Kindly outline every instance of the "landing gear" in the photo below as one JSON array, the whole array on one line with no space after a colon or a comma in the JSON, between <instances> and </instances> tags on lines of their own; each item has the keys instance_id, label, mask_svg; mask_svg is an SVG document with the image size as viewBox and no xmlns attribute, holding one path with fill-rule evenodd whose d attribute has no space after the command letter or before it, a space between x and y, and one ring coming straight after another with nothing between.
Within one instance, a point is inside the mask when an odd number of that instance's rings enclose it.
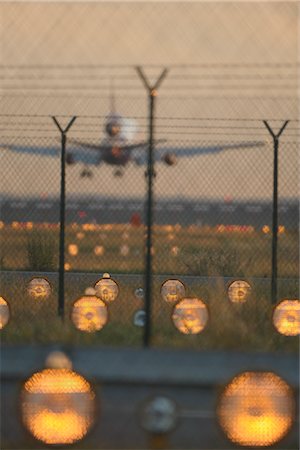
<instances>
[{"instance_id":1,"label":"landing gear","mask_svg":"<svg viewBox=\"0 0 300 450\"><path fill-rule=\"evenodd\" d=\"M87 168L84 168L80 174L80 177L83 178L92 178L93 174L92 171Z\"/></svg>"},{"instance_id":2,"label":"landing gear","mask_svg":"<svg viewBox=\"0 0 300 450\"><path fill-rule=\"evenodd\" d=\"M124 171L121 169L116 169L114 172L114 176L117 177L122 177L124 175Z\"/></svg>"}]
</instances>

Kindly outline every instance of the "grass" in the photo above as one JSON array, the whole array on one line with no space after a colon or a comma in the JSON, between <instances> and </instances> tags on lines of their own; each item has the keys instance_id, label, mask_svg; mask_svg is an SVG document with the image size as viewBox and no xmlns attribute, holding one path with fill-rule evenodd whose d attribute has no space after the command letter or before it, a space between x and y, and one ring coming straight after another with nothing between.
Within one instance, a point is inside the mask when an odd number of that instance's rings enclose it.
<instances>
[{"instance_id":1,"label":"grass","mask_svg":"<svg viewBox=\"0 0 300 450\"><path fill-rule=\"evenodd\" d=\"M214 229L203 228L189 229L174 226L171 231L166 227L154 227L154 246L153 269L155 274L181 274L179 275L266 277L271 277L271 236L258 231L250 233L241 233L235 232L219 233ZM73 225L66 228L65 257L71 271L92 272L134 273L144 273L144 227L131 227L119 225L112 226L108 229L85 231L78 224L75 230ZM7 226L1 231L2 237L2 270L35 270L56 271L58 266L58 229L33 230L17 229ZM297 231L287 231L279 236L278 245L278 273L280 277L297 278L299 273L299 237ZM69 244L76 244L78 248L78 255L72 257L68 252ZM104 252L100 257L94 253L95 246L103 246ZM129 247L129 255L121 255L121 248L125 245Z\"/></svg>"},{"instance_id":2,"label":"grass","mask_svg":"<svg viewBox=\"0 0 300 450\"><path fill-rule=\"evenodd\" d=\"M226 295L226 286L220 277L214 284L201 280L187 287L189 296L199 296L209 307L209 323L205 330L197 335L182 335L175 327L171 319L172 307L163 301L160 296L160 282L155 279L153 294L152 317L152 345L156 347L171 348L184 348L200 350L209 349L228 350L279 351L298 352L298 337L283 337L274 330L271 319L273 308L268 295L269 287L268 283L256 283L252 279L252 293L248 302L243 304L231 304ZM115 302L109 305L109 323L100 331L90 334L76 330L70 319L72 304L84 291L86 287L92 284L90 276L77 277L67 273L65 300L67 305L64 324L57 315L57 277L52 277L53 290L50 299L38 301L28 297L26 293L26 279L20 274L12 274L4 279L1 284L1 293L9 301L12 315L10 323L1 331L2 343L11 344L31 343L46 344L54 343L78 345L142 346L143 329L135 327L133 323L134 312L143 307L143 302L134 296L134 291L140 284L129 279L119 280L120 296ZM286 298L297 298L298 286L296 281L279 284L279 296Z\"/></svg>"},{"instance_id":3,"label":"grass","mask_svg":"<svg viewBox=\"0 0 300 450\"><path fill-rule=\"evenodd\" d=\"M11 226L6 226L1 230L2 240L2 256L1 295L9 301L12 314L11 322L1 331L2 343L60 343L84 345L109 345L142 346L143 330L133 325L133 316L135 311L143 308L143 302L134 296L135 289L142 285L144 268L144 228L118 225L103 226L97 229L89 226L72 225L66 228L66 261L70 266L70 271L66 272L65 291L66 319L63 324L57 316L58 228L28 229L15 229ZM218 233L215 229L195 227L188 228L176 227L154 227L154 246L153 267L154 275L152 317L152 344L159 347L191 348L200 349L269 350L298 351L298 339L280 336L273 328L271 320L273 307L270 301L271 247L271 236L258 231L250 233ZM109 306L110 321L102 330L94 334L87 334L76 330L69 319L72 303L83 294L86 287L93 285L103 272L113 273L120 286L120 298ZM194 275L193 279L185 280L188 290L188 296L199 296L209 306L210 319L207 328L198 335L181 335L171 321L172 308L160 298L161 281L167 274L179 278ZM278 298L299 298L299 284L298 233L291 231L279 235L278 246ZM53 286L51 297L46 301L35 301L26 295L26 284L36 271L47 271ZM225 277L246 278L252 285L252 297L246 304L232 305L227 298ZM68 254L68 244L77 244L79 255L73 256ZM130 248L130 255L123 256L119 249L126 244ZM98 257L94 252L95 245L103 246L104 254ZM118 279L119 274L136 274L135 278L123 276ZM173 252L174 247L179 251Z\"/></svg>"}]
</instances>

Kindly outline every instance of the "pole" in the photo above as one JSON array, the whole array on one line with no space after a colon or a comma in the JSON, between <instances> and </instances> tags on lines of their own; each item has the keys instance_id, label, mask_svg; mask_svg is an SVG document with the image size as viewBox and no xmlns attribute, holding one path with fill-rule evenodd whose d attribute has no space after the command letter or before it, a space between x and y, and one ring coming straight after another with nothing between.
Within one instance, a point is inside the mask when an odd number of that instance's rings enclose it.
<instances>
[{"instance_id":1,"label":"pole","mask_svg":"<svg viewBox=\"0 0 300 450\"><path fill-rule=\"evenodd\" d=\"M61 134L61 173L60 196L60 222L59 245L59 274L58 297L58 315L64 321L64 289L65 257L65 193L66 189L65 174L65 158L67 137L67 133L73 124L76 119L75 115L64 130L54 116L52 118L55 124L58 128Z\"/></svg>"},{"instance_id":2,"label":"pole","mask_svg":"<svg viewBox=\"0 0 300 450\"><path fill-rule=\"evenodd\" d=\"M272 137L274 146L273 148L274 152L273 163L273 196L272 219L272 243L271 282L271 303L275 304L277 301L277 283L278 263L277 259L278 229L278 158L279 142L279 138L282 133L287 125L289 121L284 122L284 123L280 130L277 134L274 133L267 121L263 121L265 125Z\"/></svg>"},{"instance_id":3,"label":"pole","mask_svg":"<svg viewBox=\"0 0 300 450\"><path fill-rule=\"evenodd\" d=\"M148 93L149 107L149 136L148 157L146 174L147 178L146 214L146 245L145 268L145 311L146 317L144 330L143 343L145 348L149 347L151 338L151 309L152 287L152 239L153 217L153 190L154 168L154 160L153 156L154 144L154 123L155 101L157 94L157 90L167 73L167 69L164 69L157 80L154 85L150 85L141 68L137 67L136 69L146 88Z\"/></svg>"}]
</instances>

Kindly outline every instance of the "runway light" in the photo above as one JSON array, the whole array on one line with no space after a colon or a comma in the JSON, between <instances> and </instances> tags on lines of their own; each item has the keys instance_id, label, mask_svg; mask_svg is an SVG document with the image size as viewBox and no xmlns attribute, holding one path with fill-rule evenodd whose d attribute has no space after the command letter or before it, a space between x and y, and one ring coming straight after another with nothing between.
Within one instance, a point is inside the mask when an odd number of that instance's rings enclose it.
<instances>
[{"instance_id":1,"label":"runway light","mask_svg":"<svg viewBox=\"0 0 300 450\"><path fill-rule=\"evenodd\" d=\"M103 255L105 250L103 246L100 245L96 245L98 246L95 246L94 250L94 254L97 256L101 256Z\"/></svg>"},{"instance_id":2,"label":"runway light","mask_svg":"<svg viewBox=\"0 0 300 450\"><path fill-rule=\"evenodd\" d=\"M140 287L136 289L134 293L135 297L139 299L140 300L144 299L144 289L141 287Z\"/></svg>"},{"instance_id":3,"label":"runway light","mask_svg":"<svg viewBox=\"0 0 300 450\"><path fill-rule=\"evenodd\" d=\"M233 303L242 303L246 302L250 295L251 291L251 287L249 283L243 280L237 280L230 283L230 284L228 288L228 294L229 300Z\"/></svg>"},{"instance_id":4,"label":"runway light","mask_svg":"<svg viewBox=\"0 0 300 450\"><path fill-rule=\"evenodd\" d=\"M300 334L300 301L295 299L296 300L282 300L275 308L273 312L273 323L277 331L281 334L288 336L296 336Z\"/></svg>"},{"instance_id":5,"label":"runway light","mask_svg":"<svg viewBox=\"0 0 300 450\"><path fill-rule=\"evenodd\" d=\"M48 280L42 277L35 277L30 280L30 281L27 286L27 292L29 296L37 300L42 299L42 300L46 300L50 296L51 292L51 286Z\"/></svg>"},{"instance_id":6,"label":"runway light","mask_svg":"<svg viewBox=\"0 0 300 450\"><path fill-rule=\"evenodd\" d=\"M118 296L119 292L119 288L117 283L112 279L110 278L108 273L106 278L104 273L102 280L101 278L97 283L96 281L95 288L97 297L100 297L101 300L108 302L112 302L116 300Z\"/></svg>"},{"instance_id":7,"label":"runway light","mask_svg":"<svg viewBox=\"0 0 300 450\"><path fill-rule=\"evenodd\" d=\"M95 291L94 287L87 287L84 292L85 295L96 295L96 289Z\"/></svg>"},{"instance_id":8,"label":"runway light","mask_svg":"<svg viewBox=\"0 0 300 450\"><path fill-rule=\"evenodd\" d=\"M95 411L95 395L90 384L79 374L71 370L68 358L63 359L57 355L49 359L48 362L54 361L54 367L48 368L34 374L24 383L21 394L21 411L24 424L31 434L38 440L44 443L54 445L72 444L83 438L87 433L94 421Z\"/></svg>"},{"instance_id":9,"label":"runway light","mask_svg":"<svg viewBox=\"0 0 300 450\"><path fill-rule=\"evenodd\" d=\"M74 256L78 255L78 246L75 244L70 244L68 247L68 251L69 255Z\"/></svg>"},{"instance_id":10,"label":"runway light","mask_svg":"<svg viewBox=\"0 0 300 450\"><path fill-rule=\"evenodd\" d=\"M180 300L185 297L186 293L185 287L183 283L177 279L169 279L164 282L161 287L161 291L160 291L162 299L168 303L174 304Z\"/></svg>"},{"instance_id":11,"label":"runway light","mask_svg":"<svg viewBox=\"0 0 300 450\"><path fill-rule=\"evenodd\" d=\"M145 325L146 318L146 314L144 310L139 310L135 312L133 319L133 324L138 327L144 327Z\"/></svg>"},{"instance_id":12,"label":"runway light","mask_svg":"<svg viewBox=\"0 0 300 450\"><path fill-rule=\"evenodd\" d=\"M121 246L120 249L120 253L123 257L124 255L124 257L129 255L130 249L128 245L126 244L125 244Z\"/></svg>"},{"instance_id":13,"label":"runway light","mask_svg":"<svg viewBox=\"0 0 300 450\"><path fill-rule=\"evenodd\" d=\"M275 444L284 437L291 427L293 422L295 408L292 390L287 383L278 376L270 372L246 372L237 376L227 385L220 398L217 410L217 413L220 424L227 437L233 442L240 445L253 447L268 446Z\"/></svg>"},{"instance_id":14,"label":"runway light","mask_svg":"<svg viewBox=\"0 0 300 450\"><path fill-rule=\"evenodd\" d=\"M105 326L108 321L108 312L106 304L96 296L85 295L79 299L74 302L71 314L71 319L76 328L82 331L90 333L95 332L101 330Z\"/></svg>"},{"instance_id":15,"label":"runway light","mask_svg":"<svg viewBox=\"0 0 300 450\"><path fill-rule=\"evenodd\" d=\"M140 424L143 429L149 433L154 434L166 434L171 432L176 426L178 421L179 415L178 407L174 401L170 398L163 396L155 396L150 398L143 402L139 409L139 418Z\"/></svg>"},{"instance_id":16,"label":"runway light","mask_svg":"<svg viewBox=\"0 0 300 450\"><path fill-rule=\"evenodd\" d=\"M171 252L172 256L177 257L179 253L179 248L178 246L174 246L171 248Z\"/></svg>"},{"instance_id":17,"label":"runway light","mask_svg":"<svg viewBox=\"0 0 300 450\"><path fill-rule=\"evenodd\" d=\"M10 311L8 303L1 295L0 300L0 329L2 329L6 326L9 321L10 317Z\"/></svg>"},{"instance_id":18,"label":"runway light","mask_svg":"<svg viewBox=\"0 0 300 450\"><path fill-rule=\"evenodd\" d=\"M184 298L176 304L173 310L172 319L175 326L181 333L186 334L197 334L203 331L207 324L208 320L208 311L206 306L204 302L197 298Z\"/></svg>"}]
</instances>

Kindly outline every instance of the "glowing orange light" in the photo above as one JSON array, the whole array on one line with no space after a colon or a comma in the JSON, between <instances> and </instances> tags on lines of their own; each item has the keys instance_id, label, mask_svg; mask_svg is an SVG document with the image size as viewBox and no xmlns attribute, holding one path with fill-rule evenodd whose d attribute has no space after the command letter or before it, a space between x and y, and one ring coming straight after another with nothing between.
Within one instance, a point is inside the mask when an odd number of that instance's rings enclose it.
<instances>
[{"instance_id":1,"label":"glowing orange light","mask_svg":"<svg viewBox=\"0 0 300 450\"><path fill-rule=\"evenodd\" d=\"M77 329L91 333L99 330L103 328L106 324L108 320L108 313L106 304L96 296L85 295L76 301L73 306L71 316L72 321Z\"/></svg>"},{"instance_id":2,"label":"glowing orange light","mask_svg":"<svg viewBox=\"0 0 300 450\"><path fill-rule=\"evenodd\" d=\"M300 300L283 300L278 304L274 310L273 315L273 323L278 332L286 336L296 336L300 334Z\"/></svg>"},{"instance_id":3,"label":"glowing orange light","mask_svg":"<svg viewBox=\"0 0 300 450\"><path fill-rule=\"evenodd\" d=\"M161 293L160 291L163 301L164 299L167 303L171 303L173 304L184 298L184 297L186 293L184 284L180 281L176 279L169 279L164 282L161 287Z\"/></svg>"},{"instance_id":4,"label":"glowing orange light","mask_svg":"<svg viewBox=\"0 0 300 450\"><path fill-rule=\"evenodd\" d=\"M262 232L265 234L271 233L269 232L271 231L269 226L266 225L262 227Z\"/></svg>"},{"instance_id":5,"label":"glowing orange light","mask_svg":"<svg viewBox=\"0 0 300 450\"><path fill-rule=\"evenodd\" d=\"M51 292L51 286L48 280L44 278L40 277L36 277L32 279L31 279L27 287L27 292L29 296L37 300L41 299L44 300L48 298L50 296Z\"/></svg>"},{"instance_id":6,"label":"glowing orange light","mask_svg":"<svg viewBox=\"0 0 300 450\"><path fill-rule=\"evenodd\" d=\"M236 280L229 285L228 290L228 296L230 301L234 303L243 303L247 301L251 292L251 287L249 283L243 280Z\"/></svg>"},{"instance_id":7,"label":"glowing orange light","mask_svg":"<svg viewBox=\"0 0 300 450\"><path fill-rule=\"evenodd\" d=\"M79 232L76 234L76 238L80 240L84 239L85 235L83 232Z\"/></svg>"},{"instance_id":8,"label":"glowing orange light","mask_svg":"<svg viewBox=\"0 0 300 450\"><path fill-rule=\"evenodd\" d=\"M42 371L34 374L30 379L25 382L21 396L22 417L25 425L35 438L47 444L71 444L83 438L86 434L93 423L95 406L94 403L95 395L89 383L80 375L69 369L46 369Z\"/></svg>"},{"instance_id":9,"label":"glowing orange light","mask_svg":"<svg viewBox=\"0 0 300 450\"><path fill-rule=\"evenodd\" d=\"M64 269L65 271L69 271L71 268L71 267L70 263L65 263L64 265Z\"/></svg>"},{"instance_id":10,"label":"glowing orange light","mask_svg":"<svg viewBox=\"0 0 300 450\"><path fill-rule=\"evenodd\" d=\"M197 298L185 298L175 305L172 316L173 323L180 332L184 334L197 334L203 331L207 324L208 320L208 311L206 306L204 302Z\"/></svg>"},{"instance_id":11,"label":"glowing orange light","mask_svg":"<svg viewBox=\"0 0 300 450\"><path fill-rule=\"evenodd\" d=\"M226 387L220 398L217 412L220 424L225 433L230 440L240 445L253 447L271 445L279 441L288 431L292 425L294 413L294 401L291 388L278 376L270 372L245 372L232 380Z\"/></svg>"},{"instance_id":12,"label":"glowing orange light","mask_svg":"<svg viewBox=\"0 0 300 450\"><path fill-rule=\"evenodd\" d=\"M96 256L101 256L103 255L105 250L103 246L99 245L97 245L96 247L95 245L94 252Z\"/></svg>"},{"instance_id":13,"label":"glowing orange light","mask_svg":"<svg viewBox=\"0 0 300 450\"><path fill-rule=\"evenodd\" d=\"M0 299L0 329L3 329L7 324L9 320L10 316L10 312L8 304L6 300L1 296Z\"/></svg>"},{"instance_id":14,"label":"glowing orange light","mask_svg":"<svg viewBox=\"0 0 300 450\"><path fill-rule=\"evenodd\" d=\"M78 251L78 246L75 244L70 244L68 247L68 252L71 256L75 256L77 255L79 250Z\"/></svg>"},{"instance_id":15,"label":"glowing orange light","mask_svg":"<svg viewBox=\"0 0 300 450\"><path fill-rule=\"evenodd\" d=\"M102 300L108 302L112 302L116 300L118 296L119 292L119 288L117 284L113 279L102 276L104 277L98 281L95 285L96 295Z\"/></svg>"}]
</instances>

